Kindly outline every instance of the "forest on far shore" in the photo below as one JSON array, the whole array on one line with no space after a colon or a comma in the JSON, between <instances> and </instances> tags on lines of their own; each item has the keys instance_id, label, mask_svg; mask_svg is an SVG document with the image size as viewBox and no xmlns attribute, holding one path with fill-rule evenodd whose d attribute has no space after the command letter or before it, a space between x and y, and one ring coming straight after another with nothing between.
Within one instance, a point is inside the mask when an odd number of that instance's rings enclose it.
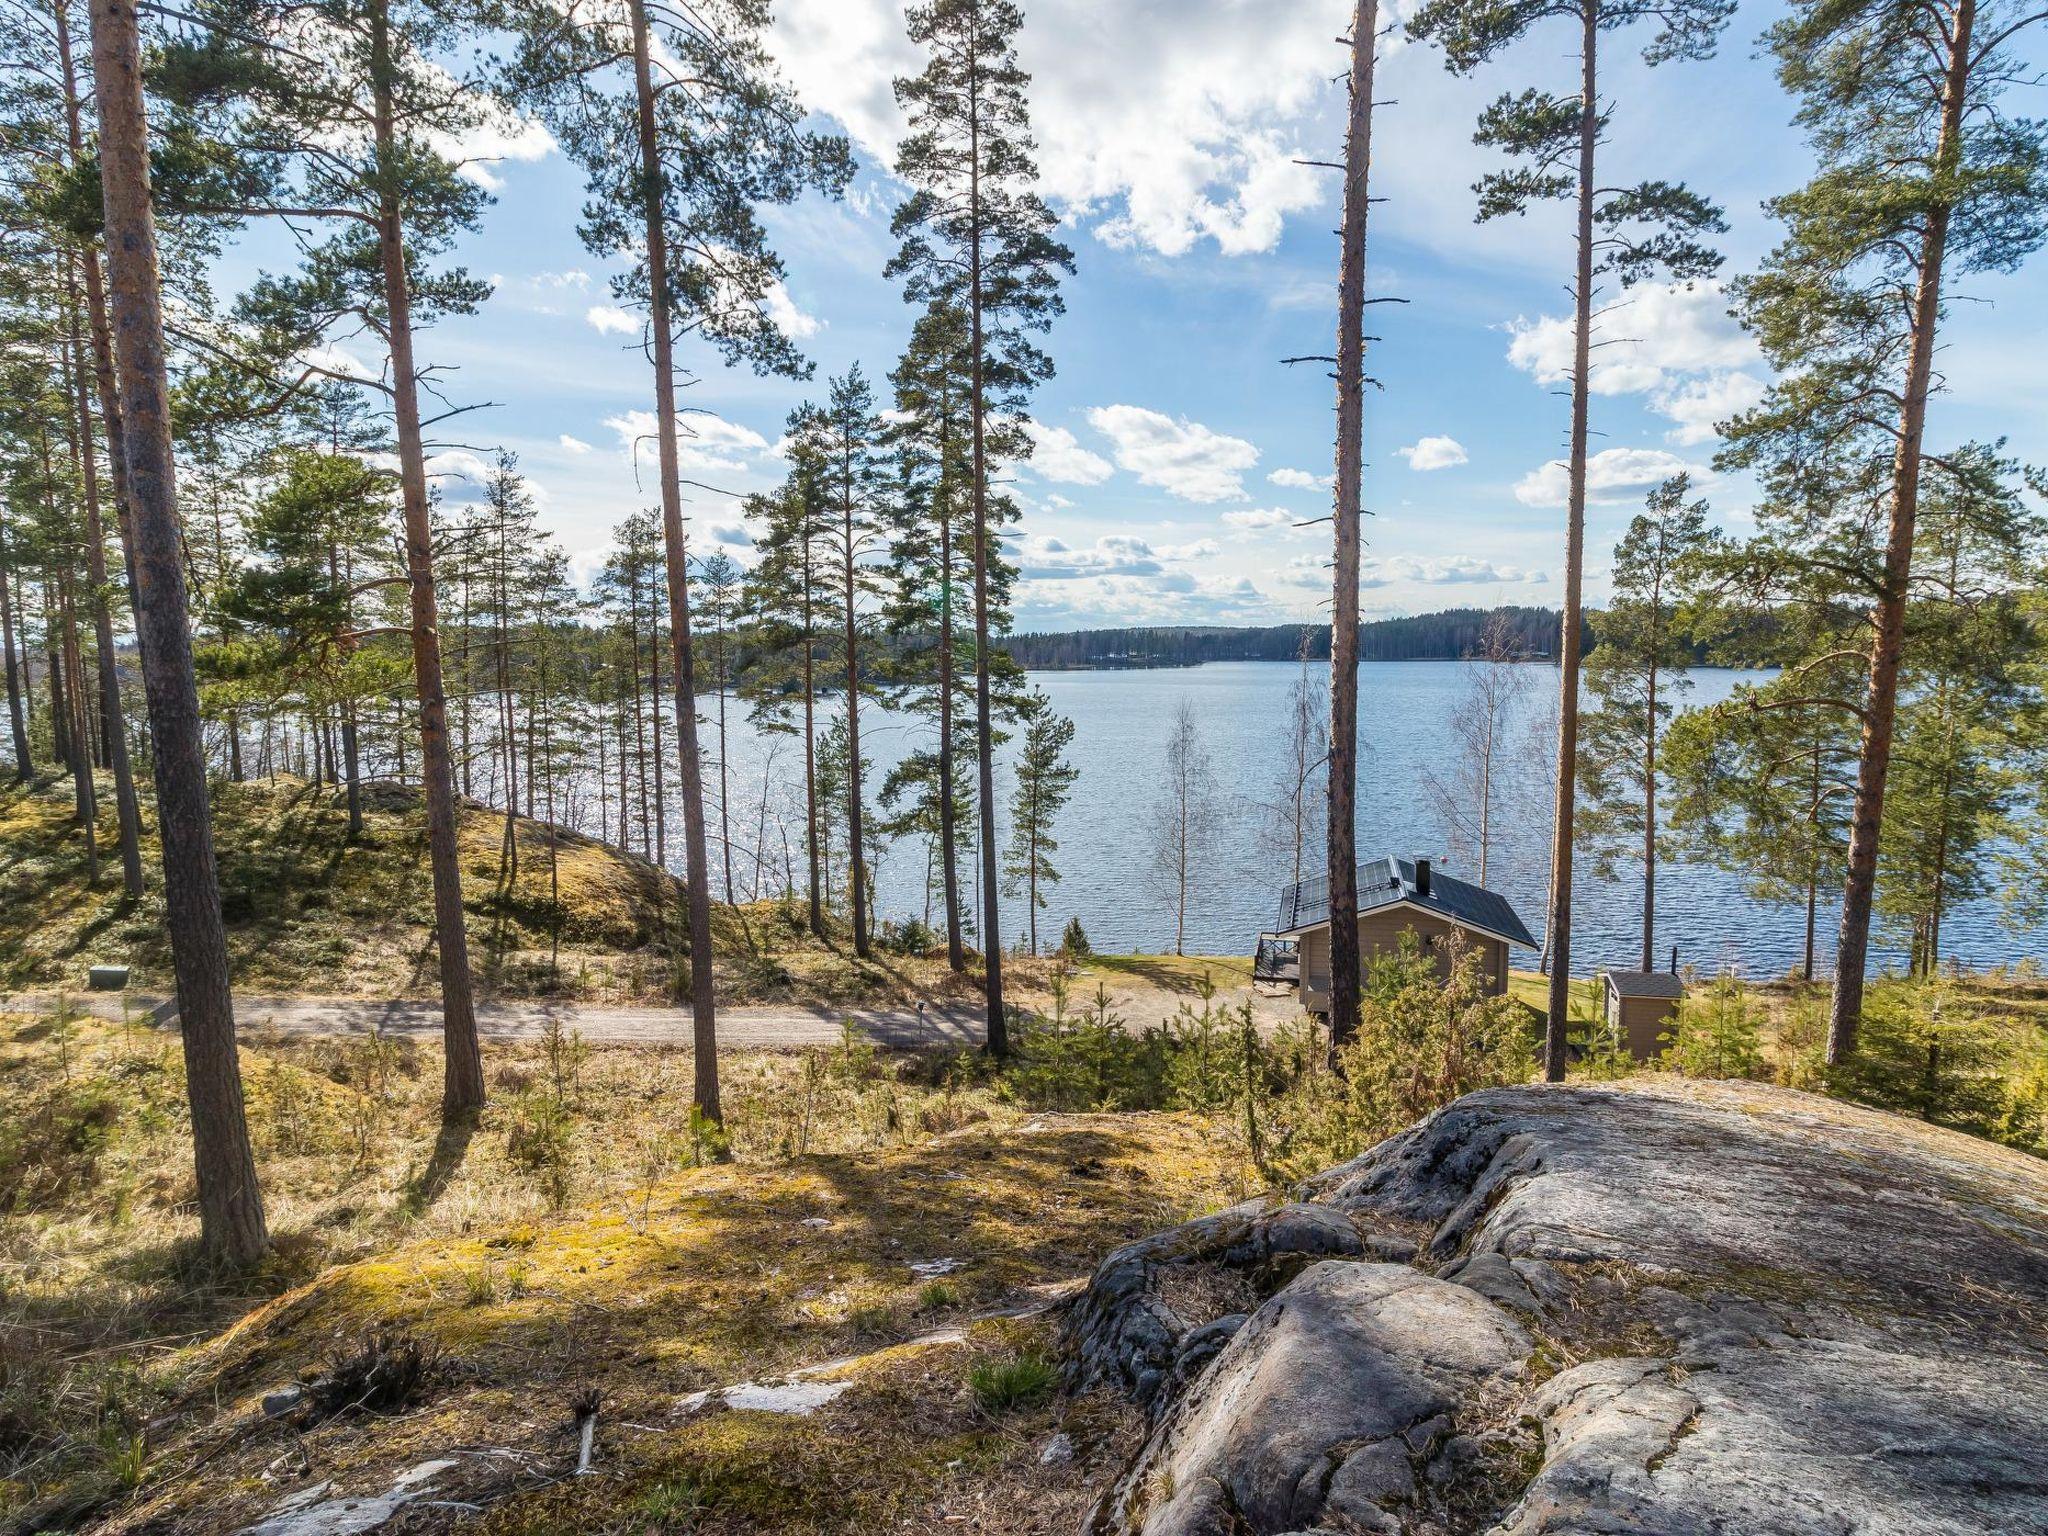
<instances>
[{"instance_id":1,"label":"forest on far shore","mask_svg":"<svg viewBox=\"0 0 2048 1536\"><path fill-rule=\"evenodd\" d=\"M1188 626L1093 629L1018 634L1004 638L1001 648L1025 670L1195 666L1209 662L1329 660L1331 631L1328 625L1295 623L1258 627ZM1518 654L1529 660L1551 660L1561 619L1557 609L1508 605L1497 608L1453 608L1431 613L1364 621L1359 626L1358 658L1362 661L1414 661L1467 659L1479 651L1488 622L1497 614L1510 630ZM1589 612L1584 625L1583 648L1589 652L1597 646L1601 614ZM1694 640L1694 662L1704 662L1708 644L1704 638Z\"/></svg>"}]
</instances>

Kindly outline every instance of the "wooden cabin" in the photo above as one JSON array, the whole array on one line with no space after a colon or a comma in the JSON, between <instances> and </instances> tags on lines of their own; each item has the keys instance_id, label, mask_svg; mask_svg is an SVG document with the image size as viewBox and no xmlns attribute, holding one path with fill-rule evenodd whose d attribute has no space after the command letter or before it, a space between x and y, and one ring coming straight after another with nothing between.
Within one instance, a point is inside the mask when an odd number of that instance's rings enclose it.
<instances>
[{"instance_id":1,"label":"wooden cabin","mask_svg":"<svg viewBox=\"0 0 2048 1536\"><path fill-rule=\"evenodd\" d=\"M1606 1022L1636 1061L1650 1061L1660 1054L1664 1046L1660 1037L1668 1031L1686 993L1682 979L1674 973L1607 970L1603 974Z\"/></svg>"},{"instance_id":2,"label":"wooden cabin","mask_svg":"<svg viewBox=\"0 0 2048 1536\"><path fill-rule=\"evenodd\" d=\"M1502 996L1507 990L1510 945L1534 949L1536 942L1504 896L1434 870L1431 859L1387 857L1362 862L1357 873L1361 963L1369 964L1374 956L1397 949L1403 933L1413 930L1446 978L1450 970L1454 934L1478 953L1489 994ZM1261 937L1262 948L1268 941L1293 942L1298 959L1298 994L1304 1011L1325 1015L1329 1009L1330 959L1327 876L1321 876L1290 886L1282 895L1277 929Z\"/></svg>"}]
</instances>

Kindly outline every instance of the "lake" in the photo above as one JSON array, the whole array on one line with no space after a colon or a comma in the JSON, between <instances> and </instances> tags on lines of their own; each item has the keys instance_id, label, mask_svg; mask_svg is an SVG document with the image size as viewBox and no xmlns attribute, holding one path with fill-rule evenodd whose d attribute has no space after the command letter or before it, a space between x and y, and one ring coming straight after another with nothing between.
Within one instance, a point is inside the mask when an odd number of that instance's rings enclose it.
<instances>
[{"instance_id":1,"label":"lake","mask_svg":"<svg viewBox=\"0 0 2048 1536\"><path fill-rule=\"evenodd\" d=\"M1183 700L1193 708L1214 774L1213 816L1190 905L1186 948L1192 953L1249 954L1291 878L1291 850L1268 830L1287 756L1286 693L1301 669L1290 663L1234 662L1179 669L1044 672L1030 678L1077 727L1070 756L1081 776L1057 829L1061 873L1039 922L1040 943L1050 945L1069 916L1079 916L1094 946L1109 951L1170 951L1174 933L1173 895L1156 879L1148 813L1158 801L1166 737ZM1467 688L1470 662L1369 662L1360 666L1359 853L1433 854L1446 871L1469 878L1423 784L1427 771L1446 769L1445 725ZM1798 963L1803 937L1802 909L1755 902L1736 876L1710 867L1666 861L1659 874L1657 943L1660 966L1676 944L1680 960L1709 971L1733 963L1750 975L1779 974ZM800 742L755 731L736 699L727 710L734 842L752 848L767 782L770 869L761 877L779 889L785 835L802 878ZM1540 938L1543 929L1549 836L1548 770L1527 751L1506 754L1489 879ZM1582 854L1574 895L1574 972L1638 963L1640 873L1624 866L1612 882L1596 878ZM1969 966L1991 966L2025 954L2048 959L2048 938L2006 928L1995 900L1956 908L1943 923L1944 948ZM925 914L927 858L921 842L901 841L889 848L877 871L879 914L898 918ZM923 725L869 704L863 708L863 745L873 765L870 794L893 763L923 741ZM1531 665L1519 708L1523 727L1554 711L1555 670ZM1695 668L1686 705L1716 703L1747 674ZM1004 901L1005 940L1022 943L1026 915L1022 896ZM1880 934L1872 954L1880 965L1904 965L1902 935ZM1821 920L1820 955L1831 954L1834 919L1830 903ZM969 848L962 860L963 888L972 900L975 861ZM751 853L739 857L742 894L752 878ZM1515 964L1534 968L1534 952L1517 952ZM1001 772L997 792L1007 806L1008 772ZM838 702L822 701L820 731ZM716 732L706 729L704 751L715 752ZM1320 853L1308 858L1308 873L1320 873Z\"/></svg>"}]
</instances>

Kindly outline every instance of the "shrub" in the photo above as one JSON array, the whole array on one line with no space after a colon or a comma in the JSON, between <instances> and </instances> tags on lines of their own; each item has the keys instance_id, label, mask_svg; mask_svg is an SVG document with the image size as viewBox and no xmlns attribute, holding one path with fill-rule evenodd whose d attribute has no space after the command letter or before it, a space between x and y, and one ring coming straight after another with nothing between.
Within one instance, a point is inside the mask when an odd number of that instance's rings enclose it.
<instances>
[{"instance_id":1,"label":"shrub","mask_svg":"<svg viewBox=\"0 0 2048 1536\"><path fill-rule=\"evenodd\" d=\"M567 1202L571 1181L575 1134L574 1119L564 1102L548 1094L529 1094L518 1100L507 1136L506 1153L508 1160L536 1178L557 1208Z\"/></svg>"},{"instance_id":2,"label":"shrub","mask_svg":"<svg viewBox=\"0 0 2048 1536\"><path fill-rule=\"evenodd\" d=\"M1452 939L1449 977L1440 977L1434 957L1424 953L1414 932L1404 933L1396 950L1376 957L1368 971L1358 1032L1339 1052L1345 1080L1366 1132L1374 1141L1423 1117L1463 1094L1487 1087L1526 1081L1534 1068L1534 1056L1523 1012L1511 999L1488 995L1478 952Z\"/></svg>"},{"instance_id":3,"label":"shrub","mask_svg":"<svg viewBox=\"0 0 2048 1536\"><path fill-rule=\"evenodd\" d=\"M2013 1046L2000 1030L1953 1008L1949 987L1938 983L1930 986L1890 985L1874 988L1867 996L1854 1055L1827 1071L1828 1090L1862 1103L1988 1136L1996 1135L2009 1098L2008 1074L2015 1065Z\"/></svg>"},{"instance_id":4,"label":"shrub","mask_svg":"<svg viewBox=\"0 0 2048 1536\"><path fill-rule=\"evenodd\" d=\"M322 1420L357 1411L383 1415L397 1414L419 1402L436 1379L445 1372L445 1363L437 1345L408 1334L380 1332L330 1356L324 1371L304 1383L311 1418Z\"/></svg>"},{"instance_id":5,"label":"shrub","mask_svg":"<svg viewBox=\"0 0 2048 1536\"><path fill-rule=\"evenodd\" d=\"M1469 1091L1527 1081L1536 1063L1525 1010L1509 998L1489 996L1477 951L1453 942L1447 979L1412 931L1403 934L1397 950L1377 956L1368 968L1357 1034L1337 1050L1337 1072L1300 1071L1269 1109L1267 1174L1289 1182L1353 1155ZM1289 1042L1291 1056L1306 1065L1308 1035Z\"/></svg>"},{"instance_id":6,"label":"shrub","mask_svg":"<svg viewBox=\"0 0 2048 1536\"><path fill-rule=\"evenodd\" d=\"M971 1367L968 1382L977 1402L984 1412L995 1414L1033 1405L1051 1394L1057 1376L1056 1367L1043 1356L1033 1352L1023 1352L1006 1358L980 1361Z\"/></svg>"},{"instance_id":7,"label":"shrub","mask_svg":"<svg viewBox=\"0 0 2048 1536\"><path fill-rule=\"evenodd\" d=\"M0 1208L21 1213L41 1209L98 1184L102 1157L115 1139L122 1108L112 1088L102 1081L57 1084L25 1116L0 1120Z\"/></svg>"},{"instance_id":8,"label":"shrub","mask_svg":"<svg viewBox=\"0 0 2048 1536\"><path fill-rule=\"evenodd\" d=\"M884 922L880 936L882 947L893 952L914 957L922 957L933 953L939 942L935 931L920 918L913 917L901 923Z\"/></svg>"},{"instance_id":9,"label":"shrub","mask_svg":"<svg viewBox=\"0 0 2048 1536\"><path fill-rule=\"evenodd\" d=\"M1170 1046L1164 1032L1154 1029L1133 1033L1112 1006L1106 986L1098 983L1093 999L1077 1013L1069 1013L1066 979L1056 972L1052 980L1053 1008L1049 1015L1021 1021L1014 1032L1012 1059L1002 1080L1005 1091L1029 1107L1065 1112L1154 1109L1166 1103L1166 1067Z\"/></svg>"},{"instance_id":10,"label":"shrub","mask_svg":"<svg viewBox=\"0 0 2048 1536\"><path fill-rule=\"evenodd\" d=\"M1668 1069L1696 1078L1748 1079L1766 1075L1760 1027L1761 1010L1734 975L1723 974L1702 991L1687 996L1680 1003L1671 1027L1661 1038L1666 1042L1658 1061Z\"/></svg>"},{"instance_id":11,"label":"shrub","mask_svg":"<svg viewBox=\"0 0 2048 1536\"><path fill-rule=\"evenodd\" d=\"M1059 948L1060 957L1071 963L1087 959L1092 953L1091 946L1080 919L1076 916L1069 918L1063 930Z\"/></svg>"}]
</instances>

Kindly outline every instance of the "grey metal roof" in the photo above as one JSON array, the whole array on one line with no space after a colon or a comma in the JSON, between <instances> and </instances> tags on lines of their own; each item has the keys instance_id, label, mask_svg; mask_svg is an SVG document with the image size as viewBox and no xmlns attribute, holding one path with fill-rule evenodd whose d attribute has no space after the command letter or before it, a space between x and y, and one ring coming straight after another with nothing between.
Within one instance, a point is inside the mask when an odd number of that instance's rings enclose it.
<instances>
[{"instance_id":1,"label":"grey metal roof","mask_svg":"<svg viewBox=\"0 0 2048 1536\"><path fill-rule=\"evenodd\" d=\"M1609 970L1604 973L1619 997L1630 998L1683 999L1684 987L1681 977L1667 972L1652 972Z\"/></svg>"},{"instance_id":2,"label":"grey metal roof","mask_svg":"<svg viewBox=\"0 0 2048 1536\"><path fill-rule=\"evenodd\" d=\"M1429 895L1416 894L1414 861L1394 855L1360 862L1357 873L1358 903L1360 914L1404 902L1437 913L1448 920L1532 949L1538 944L1507 900L1498 894L1432 868ZM1328 922L1328 879L1324 875L1289 886L1281 898L1278 928L1283 932L1309 928Z\"/></svg>"}]
</instances>

